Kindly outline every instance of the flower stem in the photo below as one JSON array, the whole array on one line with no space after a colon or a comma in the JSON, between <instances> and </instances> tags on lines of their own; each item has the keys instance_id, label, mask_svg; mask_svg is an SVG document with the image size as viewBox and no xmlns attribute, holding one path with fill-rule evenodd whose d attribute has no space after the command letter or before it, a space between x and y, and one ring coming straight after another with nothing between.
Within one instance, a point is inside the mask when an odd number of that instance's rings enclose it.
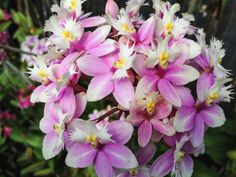
<instances>
[{"instance_id":1,"label":"flower stem","mask_svg":"<svg viewBox=\"0 0 236 177\"><path fill-rule=\"evenodd\" d=\"M22 53L23 54L37 56L36 54L30 52L24 51L14 47L8 45L4 45L0 44L0 48L4 49L5 50L12 51L18 53Z\"/></svg>"},{"instance_id":2,"label":"flower stem","mask_svg":"<svg viewBox=\"0 0 236 177\"><path fill-rule=\"evenodd\" d=\"M112 109L106 113L94 120L95 121L99 122L107 117L120 110L118 107L116 107Z\"/></svg>"}]
</instances>

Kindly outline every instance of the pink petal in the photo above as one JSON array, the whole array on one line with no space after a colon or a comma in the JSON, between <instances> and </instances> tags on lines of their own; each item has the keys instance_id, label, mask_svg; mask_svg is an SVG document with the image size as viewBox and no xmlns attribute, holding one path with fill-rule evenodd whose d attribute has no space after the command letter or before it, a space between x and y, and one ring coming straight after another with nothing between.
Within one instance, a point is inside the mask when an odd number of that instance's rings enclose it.
<instances>
[{"instance_id":1,"label":"pink petal","mask_svg":"<svg viewBox=\"0 0 236 177\"><path fill-rule=\"evenodd\" d=\"M173 83L175 85L184 85L195 80L200 76L198 71L192 67L187 65L179 65L181 66L176 66L170 67L164 77L166 79Z\"/></svg>"},{"instance_id":2,"label":"pink petal","mask_svg":"<svg viewBox=\"0 0 236 177\"><path fill-rule=\"evenodd\" d=\"M59 138L57 134L54 132L52 132L48 134L44 137L42 150L44 159L48 160L49 159L54 157L59 154L63 147L64 146L62 142L62 144L58 144L58 138Z\"/></svg>"},{"instance_id":3,"label":"pink petal","mask_svg":"<svg viewBox=\"0 0 236 177\"><path fill-rule=\"evenodd\" d=\"M155 28L155 20L154 16L151 16L150 18L145 21L144 22L140 28L138 32L139 37L140 41L146 44L148 44L153 40Z\"/></svg>"},{"instance_id":4,"label":"pink petal","mask_svg":"<svg viewBox=\"0 0 236 177\"><path fill-rule=\"evenodd\" d=\"M144 165L150 161L153 157L156 151L156 145L155 145L152 143L149 144L145 147L141 148L137 151L137 155L136 156L139 163L139 165Z\"/></svg>"},{"instance_id":5,"label":"pink petal","mask_svg":"<svg viewBox=\"0 0 236 177\"><path fill-rule=\"evenodd\" d=\"M40 101L40 96L42 92L46 89L46 86L45 85L41 85L39 86L35 89L34 90L32 94L31 95L30 99L31 103L35 103Z\"/></svg>"},{"instance_id":6,"label":"pink petal","mask_svg":"<svg viewBox=\"0 0 236 177\"><path fill-rule=\"evenodd\" d=\"M54 131L53 126L58 122L54 119L49 117L45 117L41 119L40 124L40 130L45 133L46 133L46 134Z\"/></svg>"},{"instance_id":7,"label":"pink petal","mask_svg":"<svg viewBox=\"0 0 236 177\"><path fill-rule=\"evenodd\" d=\"M108 144L104 147L103 151L105 154L109 161L112 165L113 166L117 168L129 169L136 168L138 165L138 163L134 155L126 146L119 144Z\"/></svg>"},{"instance_id":8,"label":"pink petal","mask_svg":"<svg viewBox=\"0 0 236 177\"><path fill-rule=\"evenodd\" d=\"M67 89L66 89L64 94L62 98L61 98L59 103L63 113L68 113L69 115L68 121L72 118L75 112L76 105L76 101L73 88L71 87L67 87Z\"/></svg>"},{"instance_id":9,"label":"pink petal","mask_svg":"<svg viewBox=\"0 0 236 177\"><path fill-rule=\"evenodd\" d=\"M151 167L151 176L159 177L163 177L167 175L173 168L174 164L174 154L172 150L170 150L168 151L162 155L155 161Z\"/></svg>"},{"instance_id":10,"label":"pink petal","mask_svg":"<svg viewBox=\"0 0 236 177\"><path fill-rule=\"evenodd\" d=\"M202 101L204 101L205 97L208 92L208 91L212 84L212 78L211 74L209 74L205 72L203 72L199 78L197 82L197 87L196 85L198 99Z\"/></svg>"},{"instance_id":11,"label":"pink petal","mask_svg":"<svg viewBox=\"0 0 236 177\"><path fill-rule=\"evenodd\" d=\"M68 151L68 153L65 160L66 165L70 167L77 168L84 168L89 166L92 164L97 153L97 149L93 148L91 145L87 144L83 144L75 143Z\"/></svg>"},{"instance_id":12,"label":"pink petal","mask_svg":"<svg viewBox=\"0 0 236 177\"><path fill-rule=\"evenodd\" d=\"M105 40L102 44L101 44L97 47L87 50L87 54L88 53L91 55L100 57L106 55L115 51L116 50L115 41L110 39Z\"/></svg>"},{"instance_id":13,"label":"pink petal","mask_svg":"<svg viewBox=\"0 0 236 177\"><path fill-rule=\"evenodd\" d=\"M204 122L199 115L198 113L195 120L194 128L190 131L191 141L192 144L194 148L195 146L196 148L200 146L203 140L204 134Z\"/></svg>"},{"instance_id":14,"label":"pink petal","mask_svg":"<svg viewBox=\"0 0 236 177\"><path fill-rule=\"evenodd\" d=\"M104 63L101 59L95 56L90 55L86 55L82 57L81 57L77 60L77 64L80 70L81 71L87 75L91 76L95 76L108 73L109 71L110 73L110 67Z\"/></svg>"},{"instance_id":15,"label":"pink petal","mask_svg":"<svg viewBox=\"0 0 236 177\"><path fill-rule=\"evenodd\" d=\"M83 91L82 93L78 93L75 97L76 101L76 108L74 116L75 118L79 118L84 111L86 107L87 103L87 98L85 93Z\"/></svg>"},{"instance_id":16,"label":"pink petal","mask_svg":"<svg viewBox=\"0 0 236 177\"><path fill-rule=\"evenodd\" d=\"M67 56L62 60L61 64L67 68L71 67L71 65L74 61L75 63L75 59L76 60L79 58L80 54L81 53L75 52L73 53L72 53Z\"/></svg>"},{"instance_id":17,"label":"pink petal","mask_svg":"<svg viewBox=\"0 0 236 177\"><path fill-rule=\"evenodd\" d=\"M114 90L113 94L118 103L122 106L127 109L129 108L130 100L131 102L134 98L134 88L131 82L128 78L124 78L122 79L118 79L114 80Z\"/></svg>"},{"instance_id":18,"label":"pink petal","mask_svg":"<svg viewBox=\"0 0 236 177\"><path fill-rule=\"evenodd\" d=\"M180 96L182 102L182 106L190 106L190 107L194 106L195 102L195 101L191 93L191 90L189 88L181 86L177 87L175 87L176 91L177 91L179 96Z\"/></svg>"},{"instance_id":19,"label":"pink petal","mask_svg":"<svg viewBox=\"0 0 236 177\"><path fill-rule=\"evenodd\" d=\"M141 79L140 80L138 83L137 87L136 88L136 93L135 91L136 96L138 96L142 95L147 92L152 92L157 89L157 87L158 79L154 76L156 75L148 75L146 76L145 76Z\"/></svg>"},{"instance_id":20,"label":"pink petal","mask_svg":"<svg viewBox=\"0 0 236 177\"><path fill-rule=\"evenodd\" d=\"M104 41L108 35L111 29L111 26L109 25L105 25L103 26L98 28L93 32L90 34L86 41L85 46L86 49L90 49L96 47Z\"/></svg>"},{"instance_id":21,"label":"pink petal","mask_svg":"<svg viewBox=\"0 0 236 177\"><path fill-rule=\"evenodd\" d=\"M112 135L111 139L115 140L116 143L125 144L129 141L132 136L133 132L133 126L129 123L122 120L117 120L119 121L114 121L108 124L107 130L108 128L108 133ZM122 129L123 131L120 130Z\"/></svg>"},{"instance_id":22,"label":"pink petal","mask_svg":"<svg viewBox=\"0 0 236 177\"><path fill-rule=\"evenodd\" d=\"M132 100L134 101L131 101L130 106L130 114L128 118L128 122L129 122L133 125L135 126L139 126L145 119L145 115L144 117L141 113L141 109L135 106L137 105L136 100Z\"/></svg>"},{"instance_id":23,"label":"pink petal","mask_svg":"<svg viewBox=\"0 0 236 177\"><path fill-rule=\"evenodd\" d=\"M152 125L150 121L145 121L139 126L138 131L138 142L141 147L145 147L149 142L151 138L152 132Z\"/></svg>"},{"instance_id":24,"label":"pink petal","mask_svg":"<svg viewBox=\"0 0 236 177\"><path fill-rule=\"evenodd\" d=\"M87 97L88 101L97 101L101 99L102 99L107 96L112 92L114 87L113 86L112 73L108 73L110 74L107 74L96 76L92 79L88 87L87 93Z\"/></svg>"},{"instance_id":25,"label":"pink petal","mask_svg":"<svg viewBox=\"0 0 236 177\"><path fill-rule=\"evenodd\" d=\"M85 28L98 26L104 24L106 21L106 19L102 17L96 16L92 17L89 17L84 19L80 21L83 27L85 27Z\"/></svg>"},{"instance_id":26,"label":"pink petal","mask_svg":"<svg viewBox=\"0 0 236 177\"><path fill-rule=\"evenodd\" d=\"M165 123L160 120L156 119L152 119L151 121L153 126L155 129L156 130L161 133L168 136L173 136L175 134L175 130L172 125L168 122L169 123Z\"/></svg>"},{"instance_id":27,"label":"pink petal","mask_svg":"<svg viewBox=\"0 0 236 177\"><path fill-rule=\"evenodd\" d=\"M187 55L188 57L186 58L190 59L194 58L201 54L202 49L199 44L192 40L186 39L185 37L184 41L188 46L188 50Z\"/></svg>"},{"instance_id":28,"label":"pink petal","mask_svg":"<svg viewBox=\"0 0 236 177\"><path fill-rule=\"evenodd\" d=\"M174 87L169 81L165 79L161 79L160 81L159 79L158 86L159 90L162 96L168 101L172 104L177 107L180 107L181 105L181 100L177 92Z\"/></svg>"},{"instance_id":29,"label":"pink petal","mask_svg":"<svg viewBox=\"0 0 236 177\"><path fill-rule=\"evenodd\" d=\"M106 6L105 7L105 11L106 15L111 17L115 19L118 17L119 12L119 8L117 4L114 0L107 0Z\"/></svg>"},{"instance_id":30,"label":"pink petal","mask_svg":"<svg viewBox=\"0 0 236 177\"><path fill-rule=\"evenodd\" d=\"M174 118L173 126L175 127L176 131L181 132L183 132L191 130L193 128L195 119L196 112L194 108L190 107L181 107L176 113L176 114Z\"/></svg>"},{"instance_id":31,"label":"pink petal","mask_svg":"<svg viewBox=\"0 0 236 177\"><path fill-rule=\"evenodd\" d=\"M213 128L222 126L225 122L226 120L224 112L222 108L217 105L213 105L213 106L207 108L199 112L200 116L208 126L213 127Z\"/></svg>"},{"instance_id":32,"label":"pink petal","mask_svg":"<svg viewBox=\"0 0 236 177\"><path fill-rule=\"evenodd\" d=\"M98 177L112 177L113 175L113 170L111 165L106 156L103 152L98 152L98 153L95 160L94 165L95 171Z\"/></svg>"},{"instance_id":33,"label":"pink petal","mask_svg":"<svg viewBox=\"0 0 236 177\"><path fill-rule=\"evenodd\" d=\"M179 167L181 172L180 171L181 175L181 176L186 177L191 177L193 172L193 165L194 167L193 158L192 160L191 156L187 155L188 156L185 156L182 162L181 162Z\"/></svg>"},{"instance_id":34,"label":"pink petal","mask_svg":"<svg viewBox=\"0 0 236 177\"><path fill-rule=\"evenodd\" d=\"M133 67L136 73L137 73L141 76L151 75L152 74L153 74L153 76L155 71L146 67L145 65L145 61L147 57L145 55L139 54L135 56L137 57L136 58L133 63Z\"/></svg>"},{"instance_id":35,"label":"pink petal","mask_svg":"<svg viewBox=\"0 0 236 177\"><path fill-rule=\"evenodd\" d=\"M167 118L170 114L172 110L172 105L166 101L164 99L162 102L161 100L158 104L157 102L156 108L153 119L155 118L156 119L162 119Z\"/></svg>"}]
</instances>

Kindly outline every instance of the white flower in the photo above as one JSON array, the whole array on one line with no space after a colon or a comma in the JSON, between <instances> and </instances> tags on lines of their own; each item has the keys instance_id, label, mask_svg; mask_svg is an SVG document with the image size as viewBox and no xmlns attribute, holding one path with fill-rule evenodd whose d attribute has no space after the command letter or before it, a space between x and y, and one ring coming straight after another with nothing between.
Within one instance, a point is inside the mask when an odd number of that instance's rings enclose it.
<instances>
[{"instance_id":1,"label":"white flower","mask_svg":"<svg viewBox=\"0 0 236 177\"><path fill-rule=\"evenodd\" d=\"M161 17L157 17L157 35L159 36L163 34L164 32L165 36L172 36L175 38L179 38L177 37L183 36L188 32L190 24L189 21L187 21L183 18L176 17L175 14L177 12L180 10L180 5L178 4L169 5L169 3L166 3L164 7L165 8L161 8L163 16Z\"/></svg>"},{"instance_id":2,"label":"white flower","mask_svg":"<svg viewBox=\"0 0 236 177\"><path fill-rule=\"evenodd\" d=\"M136 56L136 54L134 54L134 44L133 46L129 48L129 40L125 46L123 43L120 43L119 47L120 49L118 56L119 56L119 60L114 62L114 67L117 68L113 76L113 79L119 79L124 77L128 77L128 75L127 70L131 68L133 64L133 62Z\"/></svg>"},{"instance_id":3,"label":"white flower","mask_svg":"<svg viewBox=\"0 0 236 177\"><path fill-rule=\"evenodd\" d=\"M98 142L102 144L109 142L112 142L111 135L107 132L107 128L105 127L102 128L98 130L96 126L96 123L88 120L87 121L80 119L74 119L69 125L70 129L69 127L70 133L69 131L70 136L70 140L73 142L85 142L89 143L94 146L96 146Z\"/></svg>"},{"instance_id":4,"label":"white flower","mask_svg":"<svg viewBox=\"0 0 236 177\"><path fill-rule=\"evenodd\" d=\"M156 66L158 64L160 64L161 67L165 68L168 66L168 62L173 62L180 54L180 50L176 44L175 46L175 44L169 47L168 44L169 43L169 39L166 38L165 40L160 40L157 47L156 48L153 44L152 47L153 48L148 49L146 54L148 57L148 59L146 61L146 65L148 68L152 68Z\"/></svg>"},{"instance_id":5,"label":"white flower","mask_svg":"<svg viewBox=\"0 0 236 177\"><path fill-rule=\"evenodd\" d=\"M29 72L28 73L30 74L29 78L33 80L38 82L45 83L48 81L48 78L51 72L51 67L49 67L47 66L45 58L41 56L36 57L38 58L35 57L35 61L33 67L34 68L29 68Z\"/></svg>"},{"instance_id":6,"label":"white flower","mask_svg":"<svg viewBox=\"0 0 236 177\"><path fill-rule=\"evenodd\" d=\"M214 75L218 78L222 78L226 77L230 75L229 70L227 70L221 65L223 57L225 56L225 50L221 47L223 47L223 42L218 40L215 38L214 38L210 41L209 54L210 64L214 69Z\"/></svg>"},{"instance_id":7,"label":"white flower","mask_svg":"<svg viewBox=\"0 0 236 177\"><path fill-rule=\"evenodd\" d=\"M56 45L60 48L64 49L68 49L70 47L70 43L80 39L82 37L84 30L82 26L72 18L66 19L64 25L60 25L59 23L59 19L55 16L52 16L48 21L47 19L44 30L50 32L54 33L53 34L49 39L51 43Z\"/></svg>"},{"instance_id":8,"label":"white flower","mask_svg":"<svg viewBox=\"0 0 236 177\"><path fill-rule=\"evenodd\" d=\"M233 98L232 97L231 95L235 93L233 93L232 85L229 85L225 86L225 84L233 80L230 78L223 78L221 79L217 79L214 84L210 87L209 91L207 92L205 97L206 99L207 104L210 105L214 102L214 103L222 101L225 102L231 102L229 101Z\"/></svg>"},{"instance_id":9,"label":"white flower","mask_svg":"<svg viewBox=\"0 0 236 177\"><path fill-rule=\"evenodd\" d=\"M86 1L84 0L62 0L62 2L63 6L69 10L70 11L74 11L79 15L81 15L82 9L82 3Z\"/></svg>"},{"instance_id":10,"label":"white flower","mask_svg":"<svg viewBox=\"0 0 236 177\"><path fill-rule=\"evenodd\" d=\"M119 14L118 19L114 19L110 17L109 16L109 20L108 20L113 27L118 31L118 35L124 35L129 36L134 33L136 32L134 31L136 31L132 22L131 19L129 19L127 12L123 9L120 10L120 16Z\"/></svg>"},{"instance_id":11,"label":"white flower","mask_svg":"<svg viewBox=\"0 0 236 177\"><path fill-rule=\"evenodd\" d=\"M141 6L146 5L148 5L148 3L145 3L145 0L129 0L126 4L126 12L128 12L128 14L132 16L136 15L139 11L141 7Z\"/></svg>"}]
</instances>

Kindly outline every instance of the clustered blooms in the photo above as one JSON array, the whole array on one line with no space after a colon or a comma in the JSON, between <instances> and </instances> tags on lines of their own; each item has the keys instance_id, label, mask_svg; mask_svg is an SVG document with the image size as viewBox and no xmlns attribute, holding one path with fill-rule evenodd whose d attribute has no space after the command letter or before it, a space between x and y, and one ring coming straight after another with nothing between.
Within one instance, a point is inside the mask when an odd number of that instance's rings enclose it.
<instances>
[{"instance_id":1,"label":"clustered blooms","mask_svg":"<svg viewBox=\"0 0 236 177\"><path fill-rule=\"evenodd\" d=\"M4 45L8 43L9 37L9 33L6 31L0 31L0 44ZM2 11L3 13L2 19L1 17L0 20L0 25L3 22L7 21L11 19L11 15L6 11ZM6 59L7 55L7 53L2 49L0 49L0 64Z\"/></svg>"},{"instance_id":2,"label":"clustered blooms","mask_svg":"<svg viewBox=\"0 0 236 177\"><path fill-rule=\"evenodd\" d=\"M44 30L50 34L48 53L37 57L29 70L30 78L40 83L31 96L31 102L45 102L44 115L40 123L40 128L46 135L43 142L43 155L45 159L53 158L65 148L68 152L65 161L69 167L84 168L93 165L98 177L126 177L130 176L145 177L162 177L170 173L174 176L191 177L193 170L193 162L192 157L204 152L204 132L209 127L218 127L224 125L225 117L223 110L218 104L222 102L230 102L232 93L229 71L223 68L221 63L225 53L222 42L213 38L208 46L205 42L205 35L202 30L190 25L194 18L188 14L184 14L180 17L175 15L180 9L180 5L158 0L153 0L153 6L155 13L145 20L139 13L141 6L146 5L145 0L129 0L125 8L119 9L114 0L108 0L105 9L106 15L102 17L98 16L90 17L90 13L84 13L81 8L84 1L76 0L62 0L59 5L53 5L52 10L55 14L46 23ZM87 118L83 114L88 102L94 102L102 100L104 105L113 105L103 113L96 111ZM157 142L164 142L170 148L164 154L158 157L155 156ZM196 42L186 37L190 35L196 38ZM190 90L190 86L197 89Z\"/></svg>"},{"instance_id":3,"label":"clustered blooms","mask_svg":"<svg viewBox=\"0 0 236 177\"><path fill-rule=\"evenodd\" d=\"M34 86L30 84L31 85L29 85L25 88L18 90L17 94L18 106L22 109L26 109L32 105L32 103L30 101L30 96L33 91L35 88L35 86Z\"/></svg>"},{"instance_id":4,"label":"clustered blooms","mask_svg":"<svg viewBox=\"0 0 236 177\"><path fill-rule=\"evenodd\" d=\"M0 32L0 44L2 44L3 45L8 43L9 36L8 32L4 31L2 32ZM0 64L6 59L7 55L7 53L2 49L0 49Z\"/></svg>"},{"instance_id":5,"label":"clustered blooms","mask_svg":"<svg viewBox=\"0 0 236 177\"><path fill-rule=\"evenodd\" d=\"M6 138L10 136L12 132L12 128L9 124L9 122L10 122L16 119L16 117L13 113L12 115L9 111L0 111L0 132L3 136L4 137Z\"/></svg>"},{"instance_id":6,"label":"clustered blooms","mask_svg":"<svg viewBox=\"0 0 236 177\"><path fill-rule=\"evenodd\" d=\"M41 55L47 52L46 39L39 39L39 36L33 35L31 36L27 36L25 40L21 45L21 50L26 51L24 52L29 52L37 55ZM22 54L21 59L22 62L26 62L28 66L32 66L34 63L34 56L29 55L25 54Z\"/></svg>"}]
</instances>

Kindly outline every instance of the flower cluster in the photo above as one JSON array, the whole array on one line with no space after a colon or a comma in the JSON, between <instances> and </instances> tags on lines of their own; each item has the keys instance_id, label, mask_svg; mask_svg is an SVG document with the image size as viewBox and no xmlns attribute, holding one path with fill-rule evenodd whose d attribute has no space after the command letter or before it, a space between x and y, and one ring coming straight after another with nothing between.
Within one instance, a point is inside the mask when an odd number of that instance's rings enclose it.
<instances>
[{"instance_id":1,"label":"flower cluster","mask_svg":"<svg viewBox=\"0 0 236 177\"><path fill-rule=\"evenodd\" d=\"M0 31L0 44L3 45L8 44L9 37L9 33L6 31ZM2 11L0 9L0 12L2 12L2 16L0 18L0 24L4 25L4 21L5 22L11 19L11 15L6 11ZM6 59L7 55L6 51L5 51L2 49L0 49L0 64Z\"/></svg>"},{"instance_id":2,"label":"flower cluster","mask_svg":"<svg viewBox=\"0 0 236 177\"><path fill-rule=\"evenodd\" d=\"M119 9L114 0L108 0L105 9L106 15L102 17L98 16L90 17L90 13L83 13L82 8L83 0L62 0L59 5L53 5L51 11L55 13L46 23L44 30L51 34L48 40L48 53L37 57L34 61L33 67L29 68L30 79L40 83L31 96L31 102L45 102L44 115L40 123L40 128L46 135L43 142L43 155L46 160L58 155L64 148L68 152L65 161L68 167L83 168L93 165L98 177L126 177L130 176L145 177L162 177L170 173L175 176L191 177L193 170L193 164L192 155L197 155L204 152L204 133L207 127L218 127L224 125L225 117L223 110L218 104L222 102L230 102L232 93L229 76L230 72L222 67L221 62L226 52L222 48L222 42L213 38L208 46L205 42L205 36L202 30L190 25L194 18L189 14L184 14L180 17L175 14L180 11L180 5L158 0L153 0L153 7L156 12L147 19L143 19L139 12L141 6L146 5L145 0L129 0L125 8ZM104 113L96 112L90 114L87 120L83 114L88 102L95 102L100 100L107 105L113 104ZM170 148L163 155L155 157L156 142L164 142ZM191 35L196 41L187 37Z\"/></svg>"},{"instance_id":3,"label":"flower cluster","mask_svg":"<svg viewBox=\"0 0 236 177\"><path fill-rule=\"evenodd\" d=\"M39 39L39 36L38 36L32 35L34 36L27 36L25 40L21 45L21 50L32 53L37 55L41 55L47 52L46 40L44 39ZM24 54L22 54L21 59L22 62L26 62L28 66L32 66L34 63L34 57L30 55Z\"/></svg>"},{"instance_id":4,"label":"flower cluster","mask_svg":"<svg viewBox=\"0 0 236 177\"><path fill-rule=\"evenodd\" d=\"M31 106L32 106L32 105L30 101L30 96L33 91L35 88L35 86L31 85L26 86L28 87L18 90L17 94L18 106L22 109L26 109Z\"/></svg>"},{"instance_id":5,"label":"flower cluster","mask_svg":"<svg viewBox=\"0 0 236 177\"><path fill-rule=\"evenodd\" d=\"M6 44L8 43L9 36L8 32L2 31L4 32L0 32L0 44L3 44L1 45ZM2 49L0 49L0 64L6 59L7 55L7 53Z\"/></svg>"},{"instance_id":6,"label":"flower cluster","mask_svg":"<svg viewBox=\"0 0 236 177\"><path fill-rule=\"evenodd\" d=\"M9 111L0 111L0 132L3 136L4 137L6 138L10 136L12 132L13 129L12 128L9 123L16 119L16 117L13 113L12 115Z\"/></svg>"}]
</instances>

